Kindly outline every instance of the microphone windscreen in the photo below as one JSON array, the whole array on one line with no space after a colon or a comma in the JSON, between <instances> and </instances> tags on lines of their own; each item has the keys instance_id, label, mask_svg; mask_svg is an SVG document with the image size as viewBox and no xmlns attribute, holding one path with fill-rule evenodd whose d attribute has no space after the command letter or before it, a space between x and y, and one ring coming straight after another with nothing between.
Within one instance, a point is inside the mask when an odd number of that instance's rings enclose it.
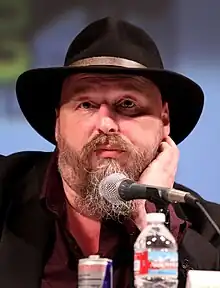
<instances>
[{"instance_id":1,"label":"microphone windscreen","mask_svg":"<svg viewBox=\"0 0 220 288\"><path fill-rule=\"evenodd\" d=\"M127 179L127 178L124 174L120 173L114 173L102 179L99 185L99 193L101 197L102 197L109 202L116 205L120 202L122 202L122 200L119 195L118 188L118 187L123 180Z\"/></svg>"}]
</instances>

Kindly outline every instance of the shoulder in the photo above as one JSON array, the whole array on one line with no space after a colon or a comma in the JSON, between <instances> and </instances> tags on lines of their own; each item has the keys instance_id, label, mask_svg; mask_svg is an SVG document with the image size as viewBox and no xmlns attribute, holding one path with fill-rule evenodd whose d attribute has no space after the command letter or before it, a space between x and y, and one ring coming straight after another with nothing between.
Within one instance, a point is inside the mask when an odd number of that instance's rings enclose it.
<instances>
[{"instance_id":1,"label":"shoulder","mask_svg":"<svg viewBox=\"0 0 220 288\"><path fill-rule=\"evenodd\" d=\"M201 203L209 208L217 209L215 208L217 208L220 214L220 204L218 203L212 202L203 198L199 193L192 189L188 187L178 183L175 183L174 186L175 189L190 193L199 199ZM220 223L220 218L219 220L219 225ZM211 194L211 191L210 192Z\"/></svg>"},{"instance_id":2,"label":"shoulder","mask_svg":"<svg viewBox=\"0 0 220 288\"><path fill-rule=\"evenodd\" d=\"M52 153L52 152L34 151L21 151L19 152L13 153L6 156L0 154L0 160L1 165L8 163L15 164L25 162L23 161L29 162L34 161L38 159L40 160L45 158L49 158Z\"/></svg>"},{"instance_id":3,"label":"shoulder","mask_svg":"<svg viewBox=\"0 0 220 288\"><path fill-rule=\"evenodd\" d=\"M185 192L188 192L192 194L199 199L202 204L208 211L210 213L214 215L218 223L218 224L220 228L220 204L209 201L205 199L197 192L190 188L178 183L175 183L174 186L175 189L181 190ZM180 204L180 205L185 212L187 212L188 218L190 217L192 221L192 217L196 219L201 223L201 219L204 219L204 215L202 216L203 213L194 207L191 207L187 204ZM197 215L195 212L195 208L198 213Z\"/></svg>"},{"instance_id":4,"label":"shoulder","mask_svg":"<svg viewBox=\"0 0 220 288\"><path fill-rule=\"evenodd\" d=\"M0 154L0 160L2 160L9 161L7 160L13 161L25 159L30 159L38 157L44 157L46 155L51 155L52 152L35 151L21 151L6 155L8 156Z\"/></svg>"},{"instance_id":5,"label":"shoulder","mask_svg":"<svg viewBox=\"0 0 220 288\"><path fill-rule=\"evenodd\" d=\"M173 205L176 213L178 217L188 221L192 224L192 228L196 231L198 232L210 241L212 240L210 239L216 238L218 243L219 249L220 247L220 237L215 230L212 225L211 225L209 220L202 210L198 207L193 207L188 204L184 204L180 203L182 204L175 204ZM192 194L200 200L200 202L205 209L220 229L220 204L209 201L205 199L199 194L193 190L181 184L175 183L174 188L177 189L188 192Z\"/></svg>"},{"instance_id":6,"label":"shoulder","mask_svg":"<svg viewBox=\"0 0 220 288\"><path fill-rule=\"evenodd\" d=\"M0 184L3 180L8 179L10 179L17 178L22 176L29 171L34 167L42 167L38 169L40 169L46 167L48 163L52 153L51 152L31 151L21 151L23 152L19 152L11 154L7 156L1 156L0 159Z\"/></svg>"},{"instance_id":7,"label":"shoulder","mask_svg":"<svg viewBox=\"0 0 220 288\"><path fill-rule=\"evenodd\" d=\"M202 198L199 193L198 193L192 189L182 184L175 182L174 184L174 188L178 190L185 191L183 192L188 192L195 196L196 197L200 198L198 199L202 199Z\"/></svg>"}]
</instances>

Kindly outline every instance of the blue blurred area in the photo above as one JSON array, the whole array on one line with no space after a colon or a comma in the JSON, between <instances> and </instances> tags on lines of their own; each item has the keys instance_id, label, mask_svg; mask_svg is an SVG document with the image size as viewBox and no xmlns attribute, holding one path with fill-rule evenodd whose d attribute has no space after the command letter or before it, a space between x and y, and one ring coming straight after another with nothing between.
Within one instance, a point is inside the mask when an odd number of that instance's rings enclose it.
<instances>
[{"instance_id":1,"label":"blue blurred area","mask_svg":"<svg viewBox=\"0 0 220 288\"><path fill-rule=\"evenodd\" d=\"M190 136L179 146L181 153L180 165L176 180L194 189L204 197L213 201L220 202L220 194L218 190L218 164L220 160L218 149L220 137L218 111L220 104L219 91L220 75L219 64L220 38L219 34L220 20L219 14L220 8L220 2L216 0L211 2L198 0L190 1L174 1L167 11L156 17L146 18L144 11L140 12L129 10L122 17L146 29L157 42L166 67L187 75L201 85L206 95L205 108L199 124ZM96 11L95 15L88 17L86 11L79 7L59 15L35 32L31 40L30 50L32 57L31 67L62 65L66 50L73 37L89 22L98 18L108 15L108 9ZM0 127L1 131L0 152L5 155L22 150L39 150L50 151L54 149L52 145L40 137L29 125L19 111L14 91L14 82L9 85L0 85Z\"/></svg>"}]
</instances>

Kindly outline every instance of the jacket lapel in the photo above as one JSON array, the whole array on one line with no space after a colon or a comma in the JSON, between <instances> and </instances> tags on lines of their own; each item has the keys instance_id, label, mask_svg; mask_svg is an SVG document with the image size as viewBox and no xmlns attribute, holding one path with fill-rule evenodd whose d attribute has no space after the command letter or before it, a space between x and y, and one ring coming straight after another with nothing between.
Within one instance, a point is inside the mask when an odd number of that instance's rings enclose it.
<instances>
[{"instance_id":1,"label":"jacket lapel","mask_svg":"<svg viewBox=\"0 0 220 288\"><path fill-rule=\"evenodd\" d=\"M187 277L187 272L192 269L203 270L219 270L219 266L220 254L218 248L220 247L217 247L220 243L214 243L214 239L219 241L219 236L204 215L199 209L193 207L193 208L188 205L178 205L178 204L174 206L178 216L189 221L191 224L185 233L179 246L180 264L180 282L184 285L178 287L185 287L185 281ZM213 203L207 202L202 200L204 206L219 227L220 227L220 210L219 205Z\"/></svg>"},{"instance_id":2,"label":"jacket lapel","mask_svg":"<svg viewBox=\"0 0 220 288\"><path fill-rule=\"evenodd\" d=\"M44 203L40 202L39 197L40 190L42 186L42 179L39 179L39 168L41 172L45 171L39 167L33 166L21 181L15 181L11 177L11 182L10 189L13 189L13 200L7 212L6 220L3 228L0 247L0 286L3 288L40 288L41 278L43 271L44 253L54 222L50 215L44 211ZM16 182L16 186L12 184Z\"/></svg>"}]
</instances>

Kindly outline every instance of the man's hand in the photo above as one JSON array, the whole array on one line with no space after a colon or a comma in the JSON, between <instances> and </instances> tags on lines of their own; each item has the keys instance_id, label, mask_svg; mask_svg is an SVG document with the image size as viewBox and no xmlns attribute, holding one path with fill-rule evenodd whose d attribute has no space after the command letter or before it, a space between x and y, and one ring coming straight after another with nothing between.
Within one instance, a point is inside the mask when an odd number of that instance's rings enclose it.
<instances>
[{"instance_id":1,"label":"man's hand","mask_svg":"<svg viewBox=\"0 0 220 288\"><path fill-rule=\"evenodd\" d=\"M178 165L179 157L179 152L178 148L174 142L169 136L161 144L158 153L158 155L144 171L140 177L139 182L140 184L160 186L161 187L172 188L174 183ZM134 216L134 221L137 226L140 230L144 229L147 223L146 221L146 217L145 200L135 200L137 207L137 212Z\"/></svg>"},{"instance_id":2,"label":"man's hand","mask_svg":"<svg viewBox=\"0 0 220 288\"><path fill-rule=\"evenodd\" d=\"M161 144L158 152L159 152L157 157L150 164L145 170L142 174L139 180L139 183L149 185L162 186L160 187L172 188L175 180L175 177L177 170L179 158L179 150L175 143L174 142L170 137L167 137Z\"/></svg>"}]
</instances>

